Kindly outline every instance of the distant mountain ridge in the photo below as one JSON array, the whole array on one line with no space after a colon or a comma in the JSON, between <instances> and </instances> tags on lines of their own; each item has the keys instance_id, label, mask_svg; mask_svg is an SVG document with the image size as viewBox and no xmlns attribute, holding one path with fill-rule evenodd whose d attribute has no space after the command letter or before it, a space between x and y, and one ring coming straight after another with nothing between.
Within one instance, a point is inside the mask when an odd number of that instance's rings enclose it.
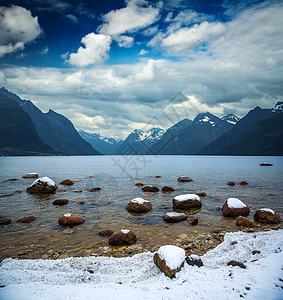
<instances>
[{"instance_id":1,"label":"distant mountain ridge","mask_svg":"<svg viewBox=\"0 0 283 300\"><path fill-rule=\"evenodd\" d=\"M4 88L0 88L0 94L10 98L16 101L20 105L21 109L27 113L30 117L40 138L45 144L50 146L54 151L70 155L96 155L101 154L92 147L92 146L83 139L80 136L73 125L70 120L63 116L51 110L46 113L44 113L34 105L31 101L27 100L23 100L15 94L11 93Z\"/></svg>"}]
</instances>

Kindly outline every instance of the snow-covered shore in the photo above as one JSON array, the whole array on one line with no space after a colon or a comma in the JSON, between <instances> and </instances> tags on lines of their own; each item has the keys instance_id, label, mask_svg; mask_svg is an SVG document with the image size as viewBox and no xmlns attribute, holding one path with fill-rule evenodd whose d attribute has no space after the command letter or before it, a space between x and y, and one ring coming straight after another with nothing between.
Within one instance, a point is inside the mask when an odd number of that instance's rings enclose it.
<instances>
[{"instance_id":1,"label":"snow-covered shore","mask_svg":"<svg viewBox=\"0 0 283 300\"><path fill-rule=\"evenodd\" d=\"M190 266L186 264L173 280L161 273L153 261L153 253L143 253L127 258L92 257L85 258L69 258L62 260L25 260L5 259L0 265L0 300L37 300L46 299L50 300L63 298L68 299L116 299L218 299L239 299L241 294L245 299L283 299L283 241L283 230L254 233L245 233L239 232L226 234L224 242L217 247L201 257L204 263L203 267ZM243 269L238 267L226 266L230 260L242 261L247 268ZM252 254L252 250L260 250L259 254Z\"/></svg>"}]
</instances>

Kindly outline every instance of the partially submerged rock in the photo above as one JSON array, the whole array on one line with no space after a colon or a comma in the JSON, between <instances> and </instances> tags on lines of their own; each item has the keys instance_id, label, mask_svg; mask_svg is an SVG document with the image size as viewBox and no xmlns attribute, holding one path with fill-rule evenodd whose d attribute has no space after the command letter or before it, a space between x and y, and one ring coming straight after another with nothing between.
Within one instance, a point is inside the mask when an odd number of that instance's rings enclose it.
<instances>
[{"instance_id":1,"label":"partially submerged rock","mask_svg":"<svg viewBox=\"0 0 283 300\"><path fill-rule=\"evenodd\" d=\"M11 219L7 218L3 217L5 218L0 218L0 225L7 225L11 223Z\"/></svg>"},{"instance_id":2,"label":"partially submerged rock","mask_svg":"<svg viewBox=\"0 0 283 300\"><path fill-rule=\"evenodd\" d=\"M263 162L258 165L260 166L273 166L273 164L264 162Z\"/></svg>"},{"instance_id":3,"label":"partially submerged rock","mask_svg":"<svg viewBox=\"0 0 283 300\"><path fill-rule=\"evenodd\" d=\"M181 269L184 265L185 259L185 253L184 249L171 245L167 245L160 247L158 251L154 254L154 262L160 270L162 272L167 276L170 278L173 278L177 272L181 270Z\"/></svg>"},{"instance_id":4,"label":"partially submerged rock","mask_svg":"<svg viewBox=\"0 0 283 300\"><path fill-rule=\"evenodd\" d=\"M234 181L230 181L226 184L230 186L235 186L236 183Z\"/></svg>"},{"instance_id":5,"label":"partially submerged rock","mask_svg":"<svg viewBox=\"0 0 283 300\"><path fill-rule=\"evenodd\" d=\"M104 229L106 230L102 230L97 233L101 236L109 236L114 233L114 231L110 229Z\"/></svg>"},{"instance_id":6,"label":"partially submerged rock","mask_svg":"<svg viewBox=\"0 0 283 300\"><path fill-rule=\"evenodd\" d=\"M32 183L30 187L28 187L26 191L29 193L37 193L41 194L50 193L55 193L58 188L53 180L47 177L40 177Z\"/></svg>"},{"instance_id":7,"label":"partially submerged rock","mask_svg":"<svg viewBox=\"0 0 283 300\"><path fill-rule=\"evenodd\" d=\"M178 178L178 182L190 182L194 180L190 178L185 176L182 176Z\"/></svg>"},{"instance_id":8,"label":"partially submerged rock","mask_svg":"<svg viewBox=\"0 0 283 300\"><path fill-rule=\"evenodd\" d=\"M78 225L84 223L85 221L85 219L75 214L67 213L60 217L58 221L59 225L70 226Z\"/></svg>"},{"instance_id":9,"label":"partially submerged rock","mask_svg":"<svg viewBox=\"0 0 283 300\"><path fill-rule=\"evenodd\" d=\"M203 263L201 259L198 255L192 254L186 257L186 261L188 264L188 265L200 267L203 266Z\"/></svg>"},{"instance_id":10,"label":"partially submerged rock","mask_svg":"<svg viewBox=\"0 0 283 300\"><path fill-rule=\"evenodd\" d=\"M25 215L27 216L20 217L20 218L16 220L16 222L21 223L30 223L34 221L35 219L35 217L31 215Z\"/></svg>"},{"instance_id":11,"label":"partially submerged rock","mask_svg":"<svg viewBox=\"0 0 283 300\"><path fill-rule=\"evenodd\" d=\"M134 185L136 186L144 186L144 184L140 182L139 182Z\"/></svg>"},{"instance_id":12,"label":"partially submerged rock","mask_svg":"<svg viewBox=\"0 0 283 300\"><path fill-rule=\"evenodd\" d=\"M67 179L64 180L60 182L61 185L65 185L69 186L74 184L75 183L71 180Z\"/></svg>"},{"instance_id":13,"label":"partially submerged rock","mask_svg":"<svg viewBox=\"0 0 283 300\"><path fill-rule=\"evenodd\" d=\"M129 230L123 229L123 230L116 232L110 235L108 242L110 243L108 244L114 246L121 245L130 245L134 244L137 240L136 236L133 232Z\"/></svg>"},{"instance_id":14,"label":"partially submerged rock","mask_svg":"<svg viewBox=\"0 0 283 300\"><path fill-rule=\"evenodd\" d=\"M273 224L277 224L281 222L280 217L276 212L271 209L265 208L258 210L255 212L254 219L259 222Z\"/></svg>"},{"instance_id":15,"label":"partially submerged rock","mask_svg":"<svg viewBox=\"0 0 283 300\"><path fill-rule=\"evenodd\" d=\"M242 216L248 216L249 214L249 207L240 200L236 198L228 198L225 202L222 207L222 213L224 217L237 217L241 215Z\"/></svg>"},{"instance_id":16,"label":"partially submerged rock","mask_svg":"<svg viewBox=\"0 0 283 300\"><path fill-rule=\"evenodd\" d=\"M85 201L81 200L79 200L74 203L77 204L81 205L85 204Z\"/></svg>"},{"instance_id":17,"label":"partially submerged rock","mask_svg":"<svg viewBox=\"0 0 283 300\"><path fill-rule=\"evenodd\" d=\"M155 186L144 186L142 189L143 192L154 192L154 193L159 191L159 188Z\"/></svg>"},{"instance_id":18,"label":"partially submerged rock","mask_svg":"<svg viewBox=\"0 0 283 300\"><path fill-rule=\"evenodd\" d=\"M11 182L19 180L15 178L11 178L4 181L5 182Z\"/></svg>"},{"instance_id":19,"label":"partially submerged rock","mask_svg":"<svg viewBox=\"0 0 283 300\"><path fill-rule=\"evenodd\" d=\"M172 201L173 203L173 208L178 209L185 209L196 208L200 208L202 205L202 203L199 196L195 194L187 194L183 195L175 196Z\"/></svg>"},{"instance_id":20,"label":"partially submerged rock","mask_svg":"<svg viewBox=\"0 0 283 300\"><path fill-rule=\"evenodd\" d=\"M163 216L163 220L168 223L175 223L183 221L187 219L188 217L187 215L183 213L172 212L168 212L164 215Z\"/></svg>"},{"instance_id":21,"label":"partially submerged rock","mask_svg":"<svg viewBox=\"0 0 283 300\"><path fill-rule=\"evenodd\" d=\"M198 224L198 218L194 218L196 217L192 218L186 220L188 224L193 225L194 226Z\"/></svg>"},{"instance_id":22,"label":"partially submerged rock","mask_svg":"<svg viewBox=\"0 0 283 300\"><path fill-rule=\"evenodd\" d=\"M203 192L194 193L200 197L205 197L208 195L204 192Z\"/></svg>"},{"instance_id":23,"label":"partially submerged rock","mask_svg":"<svg viewBox=\"0 0 283 300\"><path fill-rule=\"evenodd\" d=\"M65 199L58 199L52 202L54 203L51 204L55 205L59 205L59 206L68 204L69 202L69 200Z\"/></svg>"},{"instance_id":24,"label":"partially submerged rock","mask_svg":"<svg viewBox=\"0 0 283 300\"><path fill-rule=\"evenodd\" d=\"M90 192L94 192L99 191L102 189L99 187L95 187L93 188L92 188L88 191Z\"/></svg>"},{"instance_id":25,"label":"partially submerged rock","mask_svg":"<svg viewBox=\"0 0 283 300\"><path fill-rule=\"evenodd\" d=\"M140 213L144 213L149 211L152 210L152 205L149 201L145 200L142 198L134 198L129 202L125 208L129 211L132 212Z\"/></svg>"},{"instance_id":26,"label":"partially submerged rock","mask_svg":"<svg viewBox=\"0 0 283 300\"><path fill-rule=\"evenodd\" d=\"M242 181L238 183L241 185L247 185L249 184L245 181Z\"/></svg>"},{"instance_id":27,"label":"partially submerged rock","mask_svg":"<svg viewBox=\"0 0 283 300\"><path fill-rule=\"evenodd\" d=\"M22 176L22 178L37 178L40 176L36 173L32 172L33 173L29 173L27 174Z\"/></svg>"},{"instance_id":28,"label":"partially submerged rock","mask_svg":"<svg viewBox=\"0 0 283 300\"><path fill-rule=\"evenodd\" d=\"M238 217L237 218L236 225L238 226L251 227L255 227L255 225L253 221L245 217L240 216Z\"/></svg>"},{"instance_id":29,"label":"partially submerged rock","mask_svg":"<svg viewBox=\"0 0 283 300\"><path fill-rule=\"evenodd\" d=\"M162 192L172 192L176 190L172 187L168 186L163 186L162 188Z\"/></svg>"}]
</instances>

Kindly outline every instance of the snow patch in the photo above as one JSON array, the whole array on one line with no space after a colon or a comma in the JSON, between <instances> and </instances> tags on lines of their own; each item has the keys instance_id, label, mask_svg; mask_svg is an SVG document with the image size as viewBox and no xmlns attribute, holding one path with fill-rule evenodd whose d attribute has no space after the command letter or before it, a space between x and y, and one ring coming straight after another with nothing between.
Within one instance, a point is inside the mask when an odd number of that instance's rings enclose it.
<instances>
[{"instance_id":1,"label":"snow patch","mask_svg":"<svg viewBox=\"0 0 283 300\"><path fill-rule=\"evenodd\" d=\"M247 206L240 200L236 198L229 198L228 200L227 198L227 203L228 207L233 208L243 208Z\"/></svg>"},{"instance_id":2,"label":"snow patch","mask_svg":"<svg viewBox=\"0 0 283 300\"><path fill-rule=\"evenodd\" d=\"M171 212L167 212L166 215L170 217L186 216L185 215L184 213Z\"/></svg>"},{"instance_id":3,"label":"snow patch","mask_svg":"<svg viewBox=\"0 0 283 300\"><path fill-rule=\"evenodd\" d=\"M185 195L181 195L174 197L175 200L180 201L192 200L196 200L200 201L200 197L198 195L194 194L183 194Z\"/></svg>"},{"instance_id":4,"label":"snow patch","mask_svg":"<svg viewBox=\"0 0 283 300\"><path fill-rule=\"evenodd\" d=\"M275 214L275 213L272 209L264 208L259 210L263 211L270 212L270 213Z\"/></svg>"},{"instance_id":5,"label":"snow patch","mask_svg":"<svg viewBox=\"0 0 283 300\"><path fill-rule=\"evenodd\" d=\"M55 186L55 182L51 179L50 178L45 176L46 177L41 177L35 180L31 185L32 186L33 186L39 182L39 181L41 182L45 182L49 185L47 186Z\"/></svg>"},{"instance_id":6,"label":"snow patch","mask_svg":"<svg viewBox=\"0 0 283 300\"><path fill-rule=\"evenodd\" d=\"M180 267L185 260L185 253L184 249L180 248L176 246L170 245L166 245L160 247L157 253L158 253L160 258L165 260L167 266L171 269L176 269Z\"/></svg>"},{"instance_id":7,"label":"snow patch","mask_svg":"<svg viewBox=\"0 0 283 300\"><path fill-rule=\"evenodd\" d=\"M127 234L131 231L130 230L122 229L121 232L125 234Z\"/></svg>"},{"instance_id":8,"label":"snow patch","mask_svg":"<svg viewBox=\"0 0 283 300\"><path fill-rule=\"evenodd\" d=\"M138 198L140 197L136 198L135 198L130 201L133 203L135 203L142 204L146 202L150 202L146 200L145 200L142 198Z\"/></svg>"},{"instance_id":9,"label":"snow patch","mask_svg":"<svg viewBox=\"0 0 283 300\"><path fill-rule=\"evenodd\" d=\"M188 256L193 260L200 260L200 256L199 256L195 254L192 254Z\"/></svg>"},{"instance_id":10,"label":"snow patch","mask_svg":"<svg viewBox=\"0 0 283 300\"><path fill-rule=\"evenodd\" d=\"M63 215L65 216L63 217L71 217L71 213L67 213Z\"/></svg>"}]
</instances>

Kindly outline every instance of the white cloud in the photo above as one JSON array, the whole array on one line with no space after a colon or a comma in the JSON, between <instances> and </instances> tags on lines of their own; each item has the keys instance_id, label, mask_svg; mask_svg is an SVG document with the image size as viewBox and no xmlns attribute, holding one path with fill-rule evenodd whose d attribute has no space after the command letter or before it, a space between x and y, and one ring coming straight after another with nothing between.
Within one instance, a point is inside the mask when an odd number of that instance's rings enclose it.
<instances>
[{"instance_id":1,"label":"white cloud","mask_svg":"<svg viewBox=\"0 0 283 300\"><path fill-rule=\"evenodd\" d=\"M140 56L147 54L145 53L149 53L147 52L149 51L142 49L141 50L139 53L139 55L142 55Z\"/></svg>"},{"instance_id":2,"label":"white cloud","mask_svg":"<svg viewBox=\"0 0 283 300\"><path fill-rule=\"evenodd\" d=\"M41 29L38 23L38 18L32 16L30 11L22 7L18 6L13 6L9 7L0 7L0 57L6 54L14 52L18 50L22 50L27 43L31 42L37 38L41 33Z\"/></svg>"},{"instance_id":3,"label":"white cloud","mask_svg":"<svg viewBox=\"0 0 283 300\"><path fill-rule=\"evenodd\" d=\"M200 24L195 24L194 26L190 27L181 28L162 40L161 46L169 48L173 52L181 52L187 49L193 48L201 44L209 41L218 37L224 33L226 29L225 25L221 23L217 22L210 23L206 21Z\"/></svg>"},{"instance_id":4,"label":"white cloud","mask_svg":"<svg viewBox=\"0 0 283 300\"><path fill-rule=\"evenodd\" d=\"M66 18L70 21L75 24L77 24L79 20L78 19L75 15L71 14L67 14L69 15L66 15Z\"/></svg>"},{"instance_id":5,"label":"white cloud","mask_svg":"<svg viewBox=\"0 0 283 300\"><path fill-rule=\"evenodd\" d=\"M47 54L49 50L48 47L44 47L46 48L42 49L40 53L42 54L40 55L46 55Z\"/></svg>"},{"instance_id":6,"label":"white cloud","mask_svg":"<svg viewBox=\"0 0 283 300\"><path fill-rule=\"evenodd\" d=\"M155 35L158 31L158 27L156 26L152 27L149 27L145 29L142 33L143 33L143 35L147 36L151 36Z\"/></svg>"},{"instance_id":7,"label":"white cloud","mask_svg":"<svg viewBox=\"0 0 283 300\"><path fill-rule=\"evenodd\" d=\"M159 13L159 9L149 5L148 1L144 0L126 0L127 5L126 7L116 10L111 11L103 16L104 23L99 29L100 33L111 35L119 35L123 34L127 32L133 32L142 28L144 28L150 25L156 21Z\"/></svg>"},{"instance_id":8,"label":"white cloud","mask_svg":"<svg viewBox=\"0 0 283 300\"><path fill-rule=\"evenodd\" d=\"M110 49L110 45L112 41L112 37L102 34L91 33L82 38L81 42L86 46L84 47L80 47L76 53L70 53L70 57L68 62L72 65L83 67L92 64L102 64L108 57L108 53Z\"/></svg>"},{"instance_id":9,"label":"white cloud","mask_svg":"<svg viewBox=\"0 0 283 300\"><path fill-rule=\"evenodd\" d=\"M122 35L118 37L117 40L119 47L129 48L133 46L134 41L133 37L125 36L126 35Z\"/></svg>"}]
</instances>

